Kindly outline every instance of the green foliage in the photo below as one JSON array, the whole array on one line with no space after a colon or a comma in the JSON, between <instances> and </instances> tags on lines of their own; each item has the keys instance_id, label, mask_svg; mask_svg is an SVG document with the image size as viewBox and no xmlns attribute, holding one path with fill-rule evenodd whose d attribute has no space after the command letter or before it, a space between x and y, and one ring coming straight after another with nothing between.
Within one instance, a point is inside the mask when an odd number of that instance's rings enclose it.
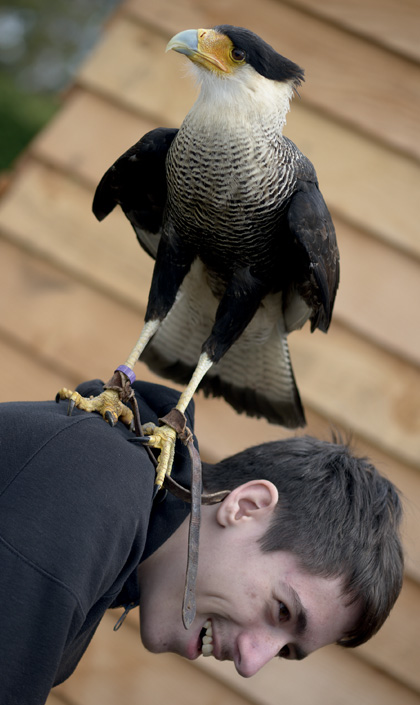
<instances>
[{"instance_id":1,"label":"green foliage","mask_svg":"<svg viewBox=\"0 0 420 705\"><path fill-rule=\"evenodd\" d=\"M43 95L27 93L18 88L11 77L4 73L0 73L0 171L9 168L12 164L15 158L27 145L54 113L58 105L58 99L51 95Z\"/></svg>"},{"instance_id":2,"label":"green foliage","mask_svg":"<svg viewBox=\"0 0 420 705\"><path fill-rule=\"evenodd\" d=\"M91 50L101 33L101 24L119 0L0 0L0 169L8 168L19 153L53 114L58 104L57 93L70 83L74 74L87 52Z\"/></svg>"}]
</instances>

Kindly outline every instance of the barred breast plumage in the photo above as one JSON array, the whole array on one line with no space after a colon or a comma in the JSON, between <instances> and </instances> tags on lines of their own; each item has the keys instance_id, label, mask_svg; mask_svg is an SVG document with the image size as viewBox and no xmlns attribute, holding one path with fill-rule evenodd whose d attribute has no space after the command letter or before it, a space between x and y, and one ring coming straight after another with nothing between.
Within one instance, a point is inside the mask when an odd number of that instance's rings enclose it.
<instances>
[{"instance_id":1,"label":"barred breast plumage","mask_svg":"<svg viewBox=\"0 0 420 705\"><path fill-rule=\"evenodd\" d=\"M296 185L294 165L300 154L296 147L275 130L275 125L266 125L263 134L248 123L243 129L212 131L211 124L203 125L191 115L183 124L170 148L167 161L168 201L167 205L169 214L177 233L196 250L199 257L212 270L217 263L218 273L231 272L233 267L254 266L263 273L270 271L280 248L279 225L286 204Z\"/></svg>"}]
</instances>

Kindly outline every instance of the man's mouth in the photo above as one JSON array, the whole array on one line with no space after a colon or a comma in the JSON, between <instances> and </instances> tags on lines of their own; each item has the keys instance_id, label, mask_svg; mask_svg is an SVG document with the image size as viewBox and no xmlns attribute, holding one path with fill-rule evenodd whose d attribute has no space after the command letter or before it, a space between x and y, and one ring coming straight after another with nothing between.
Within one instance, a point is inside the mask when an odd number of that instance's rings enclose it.
<instances>
[{"instance_id":1,"label":"man's mouth","mask_svg":"<svg viewBox=\"0 0 420 705\"><path fill-rule=\"evenodd\" d=\"M212 655L213 651L213 640L212 623L209 618L205 623L200 633L201 647L201 652L203 656L208 656Z\"/></svg>"}]
</instances>

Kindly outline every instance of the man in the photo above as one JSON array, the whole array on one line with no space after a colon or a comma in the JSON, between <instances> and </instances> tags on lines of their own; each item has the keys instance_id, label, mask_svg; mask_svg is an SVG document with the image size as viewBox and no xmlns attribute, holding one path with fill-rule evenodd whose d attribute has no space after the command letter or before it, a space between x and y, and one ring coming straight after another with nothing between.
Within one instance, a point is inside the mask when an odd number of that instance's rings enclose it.
<instances>
[{"instance_id":1,"label":"man","mask_svg":"<svg viewBox=\"0 0 420 705\"><path fill-rule=\"evenodd\" d=\"M44 703L52 686L66 679L74 670L107 607L141 608L141 641L153 652L173 651L193 660L202 653L233 661L240 675L251 676L276 655L298 660L329 643L354 646L367 640L381 627L401 589L403 561L398 529L402 510L396 489L366 461L354 458L345 446L300 437L252 448L216 464L202 467L206 491L231 490L222 503L202 507L200 554L196 594L197 612L189 631L182 626L181 607L186 565L189 505L169 494L160 493L153 502L154 467L145 449L128 441L134 436L121 422L112 430L98 415L76 410L70 418L63 403L44 402L0 404L0 598L3 609L0 648L0 691L4 705ZM158 385L134 383L142 421L156 422L176 404L178 393ZM189 457L184 446L177 444L173 475L182 485L188 485ZM100 381L83 384L78 390L86 396L102 390ZM187 411L188 426L193 426L193 411Z\"/></svg>"}]
</instances>

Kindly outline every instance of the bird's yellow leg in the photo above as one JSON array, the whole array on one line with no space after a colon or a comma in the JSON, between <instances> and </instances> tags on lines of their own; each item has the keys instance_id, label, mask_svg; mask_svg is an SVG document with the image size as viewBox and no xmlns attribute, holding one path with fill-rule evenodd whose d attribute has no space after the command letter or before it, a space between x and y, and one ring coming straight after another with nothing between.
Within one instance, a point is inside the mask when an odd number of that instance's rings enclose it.
<instances>
[{"instance_id":1,"label":"bird's yellow leg","mask_svg":"<svg viewBox=\"0 0 420 705\"><path fill-rule=\"evenodd\" d=\"M147 445L157 448L161 450L158 461L157 472L155 483L159 488L162 486L165 476L169 476L171 473L175 449L176 431L168 425L164 425L159 427L153 424L146 424L142 426L142 433L150 437ZM186 409L202 379L213 364L206 352L202 353L200 357L196 368L187 386L181 395L178 402L175 407L179 411L184 414Z\"/></svg>"},{"instance_id":2,"label":"bird's yellow leg","mask_svg":"<svg viewBox=\"0 0 420 705\"><path fill-rule=\"evenodd\" d=\"M138 340L136 344L132 350L129 356L124 364L132 370L133 370L135 364L139 358L145 347L151 338L156 332L160 324L160 320L156 319L155 320L151 320L144 324L142 331Z\"/></svg>"},{"instance_id":3,"label":"bird's yellow leg","mask_svg":"<svg viewBox=\"0 0 420 705\"><path fill-rule=\"evenodd\" d=\"M198 363L189 383L181 395L176 407L180 411L184 413L195 392L201 381L212 365L213 363L207 353L201 353Z\"/></svg>"},{"instance_id":4,"label":"bird's yellow leg","mask_svg":"<svg viewBox=\"0 0 420 705\"><path fill-rule=\"evenodd\" d=\"M102 415L105 420L113 426L119 419L129 426L133 423L133 413L121 400L121 390L115 388L106 388L99 396L90 398L82 397L78 392L77 393L62 387L56 396L56 400L65 399L69 400L68 414L70 414L75 406L80 409L90 412L96 411ZM127 376L131 382L135 379L134 373L131 378L131 373L136 362L144 349L146 345L157 330L160 324L160 320L151 320L144 324L140 337L137 342L124 365L117 368ZM113 380L107 383L111 387L113 386Z\"/></svg>"}]
</instances>

